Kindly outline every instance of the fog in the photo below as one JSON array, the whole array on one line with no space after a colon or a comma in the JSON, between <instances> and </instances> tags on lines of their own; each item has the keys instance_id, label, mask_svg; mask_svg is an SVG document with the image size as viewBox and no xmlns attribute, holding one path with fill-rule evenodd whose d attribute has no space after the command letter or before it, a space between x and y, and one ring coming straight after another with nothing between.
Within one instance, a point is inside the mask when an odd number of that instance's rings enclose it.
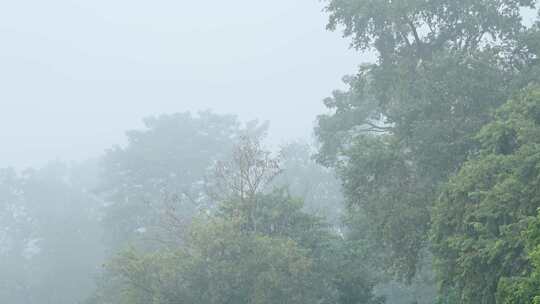
<instances>
[{"instance_id":1,"label":"fog","mask_svg":"<svg viewBox=\"0 0 540 304\"><path fill-rule=\"evenodd\" d=\"M537 0L295 0L259 1L22 0L0 2L0 304L515 304L540 303L540 15Z\"/></svg>"},{"instance_id":2,"label":"fog","mask_svg":"<svg viewBox=\"0 0 540 304\"><path fill-rule=\"evenodd\" d=\"M334 89L341 87L341 76L355 72L357 65L370 58L348 48L348 42L335 33L325 31L326 17L322 12L323 4L315 0L261 2L244 0L226 1L91 1L74 0L24 1L3 1L0 5L0 30L2 41L0 52L0 101L2 108L0 114L1 164L19 167L41 165L53 158L82 160L96 155L114 144L123 143L125 130L141 127L141 118L158 114L211 109L219 113L235 113L243 120L259 119L281 122L272 125L271 141L278 142L311 136L315 116L324 110L321 100Z\"/></svg>"}]
</instances>

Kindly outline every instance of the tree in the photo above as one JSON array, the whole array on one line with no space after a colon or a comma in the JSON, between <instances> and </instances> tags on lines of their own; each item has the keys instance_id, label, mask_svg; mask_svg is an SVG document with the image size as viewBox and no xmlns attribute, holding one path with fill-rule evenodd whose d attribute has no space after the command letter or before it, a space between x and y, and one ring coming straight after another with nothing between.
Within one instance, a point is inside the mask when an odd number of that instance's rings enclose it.
<instances>
[{"instance_id":1,"label":"tree","mask_svg":"<svg viewBox=\"0 0 540 304\"><path fill-rule=\"evenodd\" d=\"M200 215L189 227L189 232L182 246L146 253L135 250L124 253L110 263L110 270L125 293L118 298L118 303L176 303L180 302L201 303L337 303L381 303L382 299L374 296L372 291L377 279L369 270L369 266L358 267L360 259L347 259L351 256L360 257L356 252L344 253L342 240L321 219L303 212L303 201L291 197L285 189L269 189L271 180L279 170L278 161L262 148L254 137L242 139L229 160L216 167L217 180L214 184L225 186L223 193L228 194L214 210ZM92 303L101 303L99 297Z\"/></svg>"},{"instance_id":2,"label":"tree","mask_svg":"<svg viewBox=\"0 0 540 304\"><path fill-rule=\"evenodd\" d=\"M172 253L161 252L157 254L142 256L132 253L121 256L113 266L115 270L126 282L128 303L177 303L181 301L196 303L302 303L306 301L316 301L315 294L321 291L309 286L313 283L313 270L314 264L307 251L301 248L293 241L289 239L265 236L260 234L247 234L234 227L234 223L217 219L195 224L185 247Z\"/></svg>"},{"instance_id":3,"label":"tree","mask_svg":"<svg viewBox=\"0 0 540 304\"><path fill-rule=\"evenodd\" d=\"M271 152L264 149L261 144L261 138L258 136L242 135L232 151L229 161L218 161L214 169L214 174L213 179L208 182L213 182L212 189L216 198L220 199L233 197L243 201L252 201L257 194L264 191L281 171L279 159L272 157Z\"/></svg>"},{"instance_id":4,"label":"tree","mask_svg":"<svg viewBox=\"0 0 540 304\"><path fill-rule=\"evenodd\" d=\"M437 203L433 218L432 239L436 262L443 289L442 295L456 294L460 303L495 303L498 286L507 280L531 271L531 262L527 259L526 244L522 235L536 214L540 204L540 90L535 86L521 92L498 110L493 121L482 128L476 137L481 148L465 163L456 176L452 177L444 189Z\"/></svg>"},{"instance_id":5,"label":"tree","mask_svg":"<svg viewBox=\"0 0 540 304\"><path fill-rule=\"evenodd\" d=\"M101 242L102 233L97 210L98 199L83 189L83 185L89 188L93 186L77 179L72 173L80 166L68 166L59 162L51 163L40 169L26 170L22 175L8 169L1 170L0 177L0 302L11 303L32 303L39 302L64 304L77 302L87 297L94 288L93 274L97 274L102 261L103 249Z\"/></svg>"},{"instance_id":6,"label":"tree","mask_svg":"<svg viewBox=\"0 0 540 304\"><path fill-rule=\"evenodd\" d=\"M366 231L381 247L381 253L388 256L386 264L391 272L407 280L412 279L427 247L431 218L430 212L442 186L476 148L474 136L491 118L490 113L505 102L510 95L531 80L511 81L530 73L528 65L536 61L533 48L527 47L524 38L527 32L521 23L520 8L534 5L534 1L505 0L501 1L444 1L397 1L333 0L328 3L327 10L330 14L329 28L334 30L343 25L345 36L352 38L353 46L361 50L375 49L379 57L378 63L363 66L355 77L345 78L350 90L336 92L324 102L332 113L319 116L316 133L322 144L318 158L322 164L336 167L344 185L346 201L351 209L361 208L369 224Z\"/></svg>"},{"instance_id":7,"label":"tree","mask_svg":"<svg viewBox=\"0 0 540 304\"><path fill-rule=\"evenodd\" d=\"M265 131L266 126L255 123L248 124L247 129L243 129L235 116L214 114L210 112L200 112L199 114L181 113L148 118L144 120L146 129L127 132L128 142L126 146L110 149L102 159L102 173L99 186L96 191L107 203L104 222L107 233L107 241L111 252L128 244L150 247L161 246L163 242L178 242L181 236L179 232L187 227L192 217L201 209L209 208L213 200L207 195L205 180L215 162L229 154L235 141L246 132L259 133ZM177 221L178 229L172 231L164 231L161 222L163 218L173 216Z\"/></svg>"}]
</instances>

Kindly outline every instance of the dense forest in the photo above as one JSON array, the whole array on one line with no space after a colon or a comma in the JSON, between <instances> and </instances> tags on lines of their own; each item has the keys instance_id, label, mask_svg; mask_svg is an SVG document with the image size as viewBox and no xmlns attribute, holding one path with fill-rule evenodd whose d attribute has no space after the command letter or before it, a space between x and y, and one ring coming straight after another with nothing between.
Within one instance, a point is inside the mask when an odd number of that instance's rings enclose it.
<instances>
[{"instance_id":1,"label":"dense forest","mask_svg":"<svg viewBox=\"0 0 540 304\"><path fill-rule=\"evenodd\" d=\"M536 10L536 0L326 0L327 30L340 32L358 52L375 52L377 61L360 65L356 74L343 77L347 89L334 91L323 101L327 111L316 118L315 140L289 142L276 148L265 142L272 127L259 121L243 122L236 116L207 111L166 114L145 118L143 128L126 132L127 144L114 146L92 160L70 163L55 160L40 168L21 170L0 168L0 303L29 304L231 304L310 303L327 304L540 304L540 21L525 22L523 12Z\"/></svg>"}]
</instances>

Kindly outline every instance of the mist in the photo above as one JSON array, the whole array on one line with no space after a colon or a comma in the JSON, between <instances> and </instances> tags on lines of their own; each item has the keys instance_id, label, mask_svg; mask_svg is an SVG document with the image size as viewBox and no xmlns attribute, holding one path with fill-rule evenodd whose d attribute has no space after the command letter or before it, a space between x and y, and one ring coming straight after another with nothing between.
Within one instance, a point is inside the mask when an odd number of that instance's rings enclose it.
<instances>
[{"instance_id":1,"label":"mist","mask_svg":"<svg viewBox=\"0 0 540 304\"><path fill-rule=\"evenodd\" d=\"M236 1L19 0L0 4L0 303L27 304L444 304L540 303L540 17L537 0L320 0Z\"/></svg>"},{"instance_id":2,"label":"mist","mask_svg":"<svg viewBox=\"0 0 540 304\"><path fill-rule=\"evenodd\" d=\"M311 136L315 116L324 110L321 100L333 89L341 87L341 76L355 72L356 66L369 58L348 48L348 42L340 38L340 34L326 31L322 3L310 0L261 3L250 1L156 1L151 4L145 1L56 1L7 1L0 4L0 29L3 39L0 58L2 88L1 92L0 137L4 143L0 155L3 164L19 167L42 165L50 159L82 160L96 155L112 145L124 142L124 131L142 126L142 118L157 114L211 109L219 113L239 115L242 120L258 119L284 122L272 125L271 140L278 145L283 141Z\"/></svg>"}]
</instances>

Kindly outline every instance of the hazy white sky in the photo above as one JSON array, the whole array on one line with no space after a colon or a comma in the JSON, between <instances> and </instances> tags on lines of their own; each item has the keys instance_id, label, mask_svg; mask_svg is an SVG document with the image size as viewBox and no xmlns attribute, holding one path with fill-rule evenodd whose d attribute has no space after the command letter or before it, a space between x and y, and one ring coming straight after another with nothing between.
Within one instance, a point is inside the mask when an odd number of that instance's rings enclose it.
<instances>
[{"instance_id":1,"label":"hazy white sky","mask_svg":"<svg viewBox=\"0 0 540 304\"><path fill-rule=\"evenodd\" d=\"M348 48L348 42L338 34L325 31L326 17L322 11L323 4L317 0L281 0L269 1L247 0L151 0L18 0L0 2L0 167L39 165L51 159L81 159L97 155L106 148L124 141L124 130L141 127L141 119L149 115L211 108L217 112L238 114L242 120L259 119L271 121L272 142L311 136L314 117L324 110L321 102L333 89L341 87L341 76L355 72L359 63L370 59Z\"/></svg>"}]
</instances>

